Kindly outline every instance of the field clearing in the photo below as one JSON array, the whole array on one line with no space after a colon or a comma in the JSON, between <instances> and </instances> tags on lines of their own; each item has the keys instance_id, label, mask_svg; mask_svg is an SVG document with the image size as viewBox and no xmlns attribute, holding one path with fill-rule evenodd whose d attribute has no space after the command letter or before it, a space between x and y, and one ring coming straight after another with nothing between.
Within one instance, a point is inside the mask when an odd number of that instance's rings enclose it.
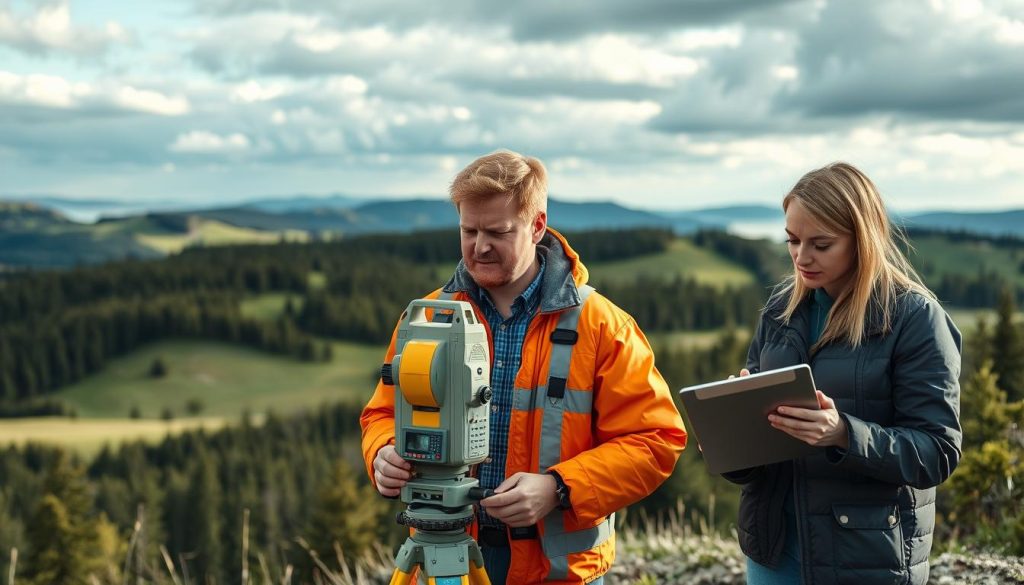
<instances>
[{"instance_id":1,"label":"field clearing","mask_svg":"<svg viewBox=\"0 0 1024 585\"><path fill-rule=\"evenodd\" d=\"M952 307L945 307L947 312L953 320L957 327L963 332L974 331L978 322L982 317L986 320L990 333L998 320L997 312L993 309L961 308ZM1019 311L1014 314L1014 322L1019 324L1024 323L1024 312Z\"/></svg>"},{"instance_id":2,"label":"field clearing","mask_svg":"<svg viewBox=\"0 0 1024 585\"><path fill-rule=\"evenodd\" d=\"M88 458L98 453L105 443L114 446L121 443L139 440L150 442L157 442L167 436L201 428L210 431L214 431L233 421L220 417L209 417L178 419L172 421L119 419L75 419L50 417L5 420L0 427L0 445L14 444L23 445L28 442L62 446Z\"/></svg>"},{"instance_id":3,"label":"field clearing","mask_svg":"<svg viewBox=\"0 0 1024 585\"><path fill-rule=\"evenodd\" d=\"M374 388L374 375L384 354L384 347L332 341L333 359L330 363L308 363L239 346L212 342L176 340L155 343L112 361L103 371L53 395L77 412L79 419L128 417L133 407L138 407L143 418L157 419L167 407L178 417L186 415L186 402L197 400L204 405L199 415L236 418L246 411L258 413L271 409L282 413L327 402L343 400L364 401ZM168 373L164 378L155 379L148 376L149 367L158 356L165 362Z\"/></svg>"},{"instance_id":4,"label":"field clearing","mask_svg":"<svg viewBox=\"0 0 1024 585\"><path fill-rule=\"evenodd\" d=\"M912 242L916 252L910 254L911 261L921 269L926 282L936 278L934 269L929 266L922 266L922 259L933 262L940 273L952 273L967 276L975 276L982 270L996 273L1019 286L1024 286L1024 252L1011 250L994 246L986 242L955 242L939 237L919 237Z\"/></svg>"},{"instance_id":5,"label":"field clearing","mask_svg":"<svg viewBox=\"0 0 1024 585\"><path fill-rule=\"evenodd\" d=\"M293 308L297 311L302 307L302 296L295 293L267 293L243 299L240 304L240 311L244 317L260 320L269 321L277 319L283 313L288 297L292 299Z\"/></svg>"},{"instance_id":6,"label":"field clearing","mask_svg":"<svg viewBox=\"0 0 1024 585\"><path fill-rule=\"evenodd\" d=\"M647 336L655 349L663 349L674 350L683 349L688 350L709 348L731 329L722 328L713 330L693 331L683 331L651 333ZM732 328L738 337L745 339L750 335L750 330L746 328Z\"/></svg>"},{"instance_id":7,"label":"field clearing","mask_svg":"<svg viewBox=\"0 0 1024 585\"><path fill-rule=\"evenodd\" d=\"M590 271L592 281L621 283L634 281L641 276L660 278L667 281L673 280L678 276L694 279L701 283L723 287L748 285L755 281L753 274L745 268L711 251L697 247L688 240L679 238L673 241L665 252L612 262L588 264L585 257L583 261Z\"/></svg>"},{"instance_id":8,"label":"field clearing","mask_svg":"<svg viewBox=\"0 0 1024 585\"><path fill-rule=\"evenodd\" d=\"M273 231L264 231L234 226L215 220L201 220L199 228L192 233L138 233L135 238L142 244L168 254L177 253L189 245L206 245L211 246L233 244L272 244L282 240L303 242L308 241L308 233L299 230Z\"/></svg>"},{"instance_id":9,"label":"field clearing","mask_svg":"<svg viewBox=\"0 0 1024 585\"><path fill-rule=\"evenodd\" d=\"M326 276L323 272L315 271L310 271L307 282L310 289L315 290L319 290L325 288L327 284L327 280Z\"/></svg>"}]
</instances>

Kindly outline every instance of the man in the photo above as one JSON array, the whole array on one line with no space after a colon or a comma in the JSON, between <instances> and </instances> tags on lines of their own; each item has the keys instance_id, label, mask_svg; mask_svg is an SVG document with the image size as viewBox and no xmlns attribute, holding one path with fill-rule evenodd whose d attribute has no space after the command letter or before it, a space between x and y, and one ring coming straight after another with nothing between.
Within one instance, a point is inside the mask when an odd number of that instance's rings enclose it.
<instances>
[{"instance_id":1,"label":"man","mask_svg":"<svg viewBox=\"0 0 1024 585\"><path fill-rule=\"evenodd\" d=\"M669 476L688 437L663 379L655 367L652 349L631 317L585 284L589 273L563 236L546 226L547 172L539 160L503 150L475 160L456 176L449 191L460 217L462 259L448 283L427 298L446 297L470 302L492 341L490 457L476 469L482 487L495 489L496 495L480 501L478 537L491 583L601 583L614 558L613 512L646 497ZM394 450L394 390L380 384L361 415L363 453L373 484L384 496L398 496L413 467ZM384 361L391 361L395 347L394 336Z\"/></svg>"}]
</instances>

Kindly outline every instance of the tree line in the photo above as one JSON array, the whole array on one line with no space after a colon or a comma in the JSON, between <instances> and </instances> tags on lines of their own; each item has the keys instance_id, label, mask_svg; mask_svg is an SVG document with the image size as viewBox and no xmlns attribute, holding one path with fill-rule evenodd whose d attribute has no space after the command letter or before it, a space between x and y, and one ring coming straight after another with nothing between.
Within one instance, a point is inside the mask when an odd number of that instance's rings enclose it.
<instances>
[{"instance_id":1,"label":"tree line","mask_svg":"<svg viewBox=\"0 0 1024 585\"><path fill-rule=\"evenodd\" d=\"M644 331L654 331L704 330L740 326L755 322L766 299L767 289L757 285L724 288L677 276L672 280L642 275L634 283L595 282L595 288L630 314Z\"/></svg>"},{"instance_id":2,"label":"tree line","mask_svg":"<svg viewBox=\"0 0 1024 585\"><path fill-rule=\"evenodd\" d=\"M225 293L204 293L194 292L143 298L117 299L79 306L57 313L0 326L0 416L30 416L47 410L54 403L36 399L98 371L111 359L152 341L173 337L212 339L241 344L310 361L329 357L329 347L298 328L287 318L268 322L242 317L237 296Z\"/></svg>"},{"instance_id":3,"label":"tree line","mask_svg":"<svg viewBox=\"0 0 1024 585\"><path fill-rule=\"evenodd\" d=\"M333 558L335 541L350 555L357 555L378 542L394 541L401 529L393 522L393 507L369 486L358 455L358 405L339 404L285 417L267 414L259 425L247 416L239 425L212 433L196 431L165 439L159 446L133 442L116 449L106 448L87 465L57 449L34 445L0 451L0 552L0 570L7 575L11 547L22 553L16 569L19 583L86 585L94 578L103 583L170 581L161 546L178 575L190 575L193 583L240 584L241 552L247 547L251 567L265 566L274 582L292 566L298 582L313 582L314 560L296 539L301 538L323 559ZM243 543L243 525L248 521L248 541Z\"/></svg>"}]
</instances>

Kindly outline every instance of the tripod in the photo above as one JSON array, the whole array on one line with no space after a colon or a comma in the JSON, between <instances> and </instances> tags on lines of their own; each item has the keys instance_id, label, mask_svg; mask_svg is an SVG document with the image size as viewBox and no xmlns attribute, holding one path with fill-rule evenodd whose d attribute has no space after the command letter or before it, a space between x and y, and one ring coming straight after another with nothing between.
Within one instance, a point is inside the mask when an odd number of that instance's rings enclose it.
<instances>
[{"instance_id":1,"label":"tripod","mask_svg":"<svg viewBox=\"0 0 1024 585\"><path fill-rule=\"evenodd\" d=\"M407 538L395 558L395 570L389 585L411 585L414 570L418 568L426 578L422 580L428 585L491 585L478 544L466 531L474 516L472 501L491 495L491 491L478 488L478 481L472 478L458 477L451 479L415 479L403 487L402 500L413 502L397 518L397 522L414 529L415 533Z\"/></svg>"}]
</instances>

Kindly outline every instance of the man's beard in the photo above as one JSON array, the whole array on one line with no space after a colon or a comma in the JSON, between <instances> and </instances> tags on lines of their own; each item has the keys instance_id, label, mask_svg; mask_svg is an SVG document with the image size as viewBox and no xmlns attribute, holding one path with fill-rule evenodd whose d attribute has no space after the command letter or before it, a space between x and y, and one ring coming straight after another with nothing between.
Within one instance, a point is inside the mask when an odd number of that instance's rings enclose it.
<instances>
[{"instance_id":1,"label":"man's beard","mask_svg":"<svg viewBox=\"0 0 1024 585\"><path fill-rule=\"evenodd\" d=\"M469 271L475 283L480 287L490 289L504 286L512 282L512 270L500 261L484 263L484 262L473 261L467 264Z\"/></svg>"}]
</instances>

